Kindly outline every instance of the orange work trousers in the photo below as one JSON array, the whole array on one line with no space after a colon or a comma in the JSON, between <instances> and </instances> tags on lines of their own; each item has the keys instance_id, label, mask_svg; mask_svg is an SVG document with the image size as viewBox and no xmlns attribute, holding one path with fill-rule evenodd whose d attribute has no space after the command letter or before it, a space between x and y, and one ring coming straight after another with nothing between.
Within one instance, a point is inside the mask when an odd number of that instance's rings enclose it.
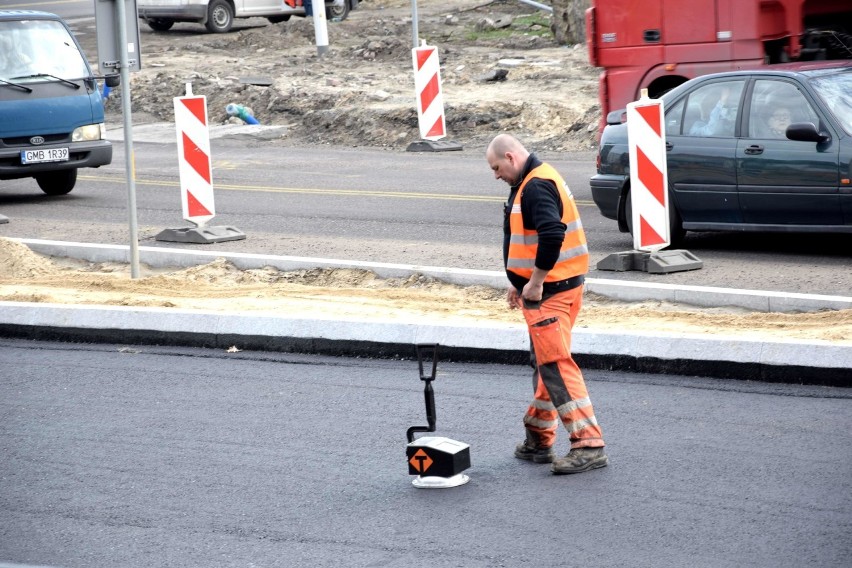
<instances>
[{"instance_id":1,"label":"orange work trousers","mask_svg":"<svg viewBox=\"0 0 852 568\"><path fill-rule=\"evenodd\" d=\"M523 302L523 311L531 338L534 364L534 397L524 417L524 424L541 446L553 446L560 420L569 434L571 448L592 447L601 447L605 445L581 371L571 355L571 332L582 303L583 285L545 298L537 303Z\"/></svg>"}]
</instances>

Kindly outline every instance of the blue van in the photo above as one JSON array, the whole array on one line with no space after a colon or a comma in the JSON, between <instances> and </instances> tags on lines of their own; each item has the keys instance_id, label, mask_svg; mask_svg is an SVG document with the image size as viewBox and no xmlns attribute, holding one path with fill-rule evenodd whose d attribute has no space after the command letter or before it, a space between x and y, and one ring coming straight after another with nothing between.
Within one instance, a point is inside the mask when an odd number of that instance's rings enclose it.
<instances>
[{"instance_id":1,"label":"blue van","mask_svg":"<svg viewBox=\"0 0 852 568\"><path fill-rule=\"evenodd\" d=\"M103 99L92 71L78 43L65 22L58 15L34 11L0 11L0 180L32 177L47 195L65 195L74 188L78 168L95 167L110 164L112 157L112 145L105 138Z\"/></svg>"}]
</instances>

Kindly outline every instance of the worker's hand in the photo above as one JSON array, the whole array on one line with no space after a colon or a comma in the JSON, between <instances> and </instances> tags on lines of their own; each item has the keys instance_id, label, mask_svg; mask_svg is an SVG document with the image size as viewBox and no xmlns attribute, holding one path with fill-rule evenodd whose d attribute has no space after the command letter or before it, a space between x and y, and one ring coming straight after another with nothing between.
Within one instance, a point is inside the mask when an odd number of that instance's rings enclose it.
<instances>
[{"instance_id":1,"label":"worker's hand","mask_svg":"<svg viewBox=\"0 0 852 568\"><path fill-rule=\"evenodd\" d=\"M521 301L520 296L516 288L510 286L507 291L507 302L510 309L519 309L521 306Z\"/></svg>"},{"instance_id":2,"label":"worker's hand","mask_svg":"<svg viewBox=\"0 0 852 568\"><path fill-rule=\"evenodd\" d=\"M543 284L530 280L524 287L521 295L522 295L523 300L533 303L540 302L543 294Z\"/></svg>"},{"instance_id":3,"label":"worker's hand","mask_svg":"<svg viewBox=\"0 0 852 568\"><path fill-rule=\"evenodd\" d=\"M534 267L531 277L521 292L521 299L524 305L532 309L537 309L542 299L543 293L543 285L548 271Z\"/></svg>"}]
</instances>

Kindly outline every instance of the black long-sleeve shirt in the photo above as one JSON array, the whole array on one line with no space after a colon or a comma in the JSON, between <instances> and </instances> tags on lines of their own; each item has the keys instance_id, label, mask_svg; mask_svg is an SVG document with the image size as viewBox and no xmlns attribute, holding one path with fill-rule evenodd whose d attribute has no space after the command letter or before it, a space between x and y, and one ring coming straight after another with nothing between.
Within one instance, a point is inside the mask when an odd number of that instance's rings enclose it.
<instances>
[{"instance_id":1,"label":"black long-sleeve shirt","mask_svg":"<svg viewBox=\"0 0 852 568\"><path fill-rule=\"evenodd\" d=\"M538 247L535 262L536 267L543 270L551 270L557 262L565 235L566 225L561 221L563 209L561 199L555 184L548 180L533 177L525 187L521 199L521 209L524 227L528 230L535 230L538 235ZM504 240L503 247L504 267L507 263L511 231L509 221L512 206L521 183L531 171L543 163L531 153L516 185L511 187L508 201L504 209ZM529 280L507 270L507 275L512 285L520 291ZM545 283L544 292L548 292L551 283Z\"/></svg>"}]
</instances>

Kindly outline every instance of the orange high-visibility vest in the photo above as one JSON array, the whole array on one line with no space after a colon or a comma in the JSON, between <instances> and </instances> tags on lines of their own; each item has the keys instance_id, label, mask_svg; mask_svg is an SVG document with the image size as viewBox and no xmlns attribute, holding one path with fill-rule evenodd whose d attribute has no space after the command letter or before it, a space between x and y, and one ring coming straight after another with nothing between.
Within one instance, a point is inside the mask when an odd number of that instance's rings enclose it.
<instances>
[{"instance_id":1,"label":"orange high-visibility vest","mask_svg":"<svg viewBox=\"0 0 852 568\"><path fill-rule=\"evenodd\" d=\"M548 164L543 164L530 171L523 181L513 201L510 216L510 242L506 269L529 280L533 273L538 245L538 235L535 230L528 230L524 227L521 209L521 200L524 189L528 182L534 178L550 180L557 188L562 204L562 222L567 226L558 260L545 278L545 282L556 282L587 273L589 266L589 257L587 245L578 210L573 196L556 170Z\"/></svg>"}]
</instances>

